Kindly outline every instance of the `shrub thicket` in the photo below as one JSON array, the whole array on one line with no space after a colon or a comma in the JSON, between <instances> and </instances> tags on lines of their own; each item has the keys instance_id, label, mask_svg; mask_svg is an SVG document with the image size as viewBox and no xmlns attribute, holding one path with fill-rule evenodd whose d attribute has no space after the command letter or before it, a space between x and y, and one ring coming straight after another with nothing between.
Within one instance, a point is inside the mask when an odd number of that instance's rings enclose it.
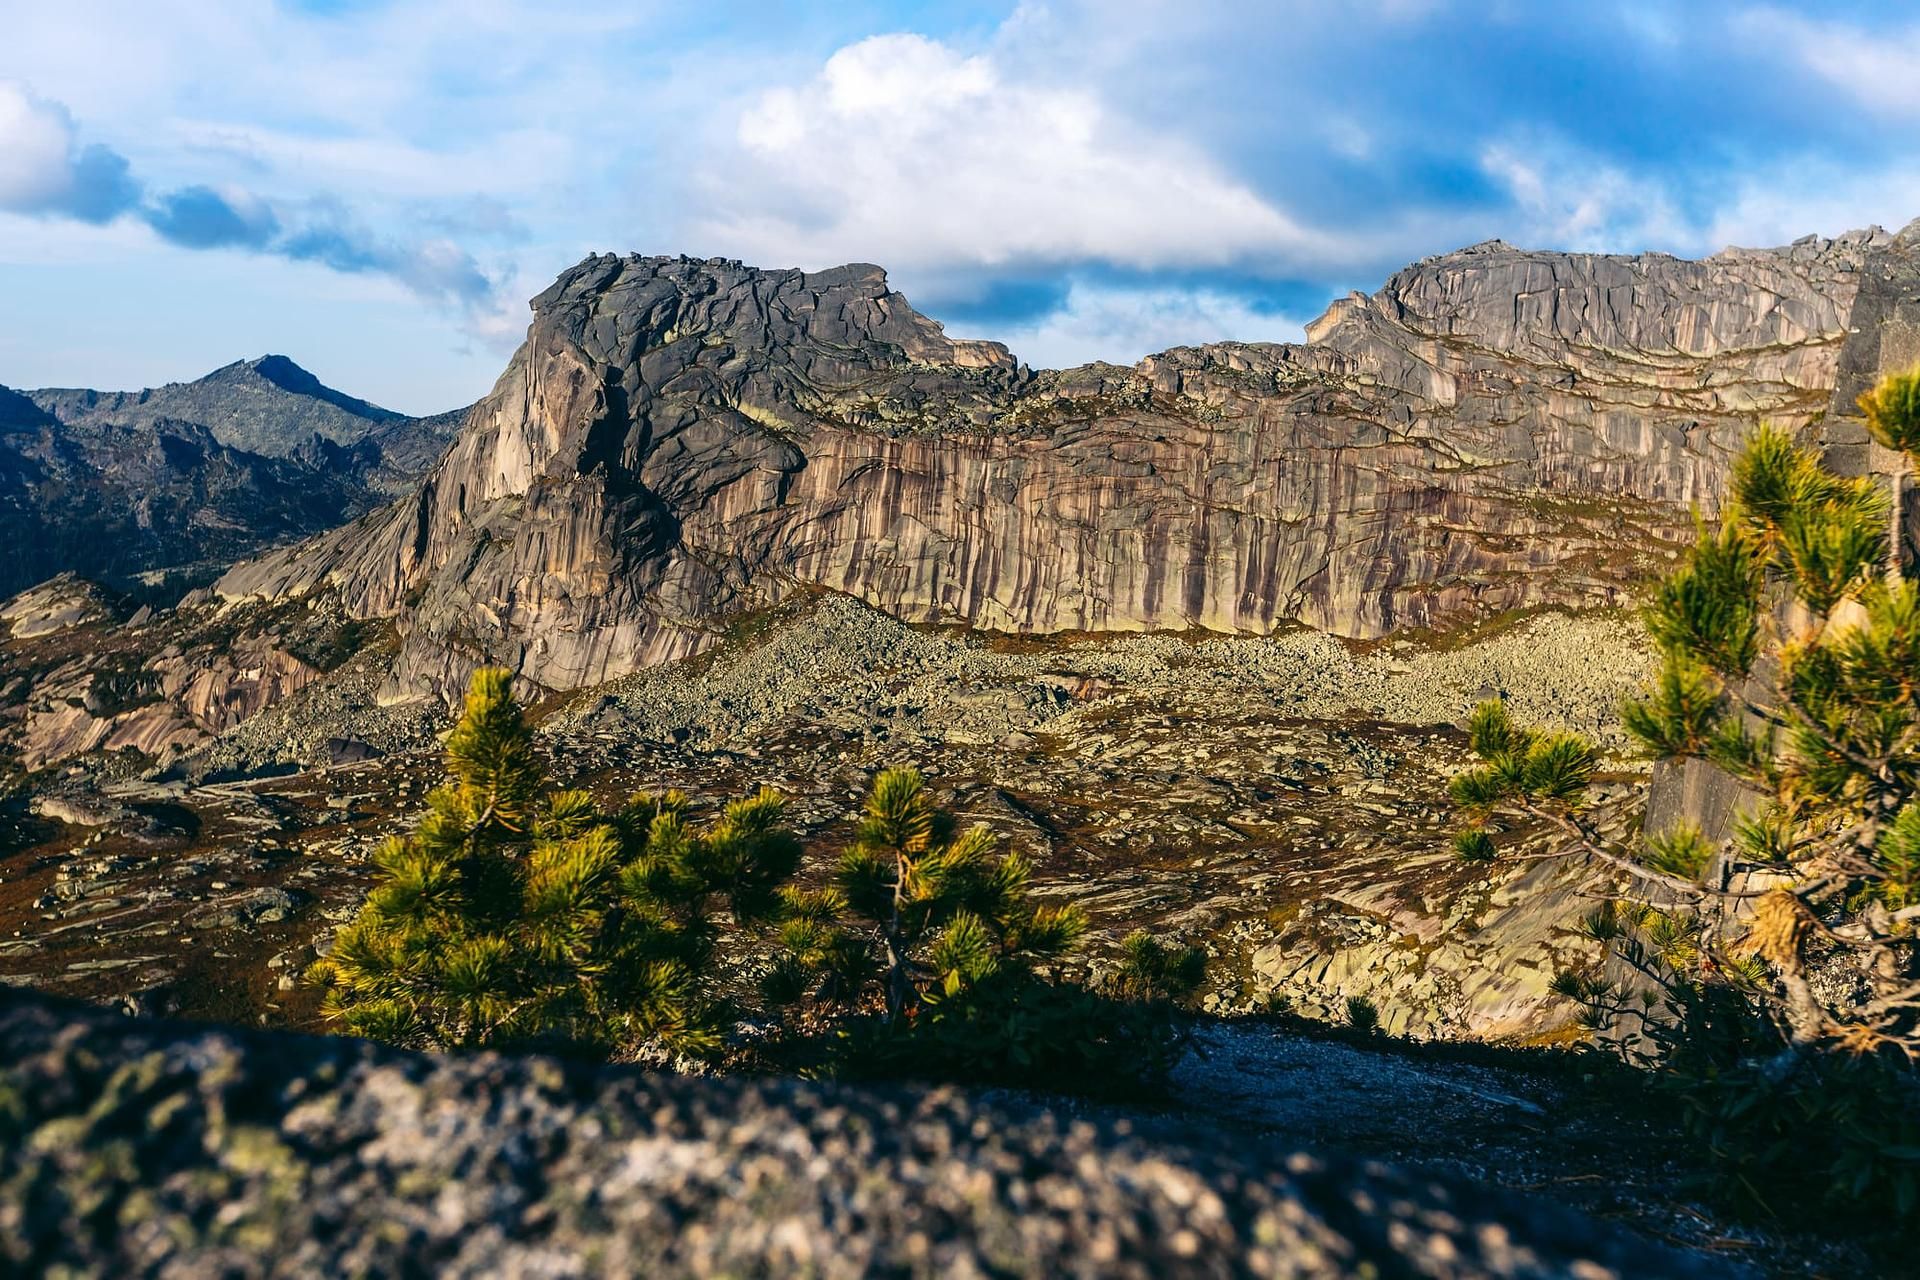
<instances>
[{"instance_id":1,"label":"shrub thicket","mask_svg":"<svg viewBox=\"0 0 1920 1280\"><path fill-rule=\"evenodd\" d=\"M1625 725L1656 759L1703 759L1734 776L1760 799L1721 842L1684 823L1632 845L1603 836L1585 803L1599 756L1584 738L1517 727L1497 702L1479 708L1469 730L1480 763L1452 779L1452 798L1470 819L1455 841L1462 858L1500 857L1499 833L1518 822L1556 830L1568 852L1589 858L1616 882L1621 899L1593 910L1581 924L1603 961L1559 975L1558 988L1621 1055L1661 1070L1729 1190L1778 1212L1824 1205L1906 1216L1920 1201L1920 1107L1913 1064L1920 1047L1920 985L1915 972L1914 924L1920 892L1920 587L1905 571L1899 517L1873 480L1834 476L1784 432L1762 427L1736 463L1729 507L1655 590L1645 617L1664 662L1651 687L1625 707ZM1920 449L1920 371L1887 379L1861 402L1874 438L1906 459Z\"/></svg>"},{"instance_id":2,"label":"shrub thicket","mask_svg":"<svg viewBox=\"0 0 1920 1280\"><path fill-rule=\"evenodd\" d=\"M324 1014L343 1030L422 1048L542 1045L626 1057L648 1044L711 1059L731 1047L774 1064L833 1074L926 1075L1081 1090L1155 1083L1182 1053L1186 1035L1174 1007L1199 985L1205 956L1137 934L1124 942L1122 963L1102 990L1064 982L1053 971L1082 938L1086 923L1077 908L1034 903L1027 859L1002 852L986 827L959 830L912 769L890 769L877 776L855 832L825 888L802 890L792 883L801 847L784 825L784 801L770 790L729 805L715 821L693 824L686 795L637 796L616 812L602 812L585 792L554 789L546 780L505 671L480 671L447 747L449 784L433 792L415 832L380 849L376 887L311 975L324 989ZM777 946L762 992L777 1009L800 1011L771 1042L730 1046L723 976L747 965L718 963L723 913L739 927L777 929Z\"/></svg>"}]
</instances>

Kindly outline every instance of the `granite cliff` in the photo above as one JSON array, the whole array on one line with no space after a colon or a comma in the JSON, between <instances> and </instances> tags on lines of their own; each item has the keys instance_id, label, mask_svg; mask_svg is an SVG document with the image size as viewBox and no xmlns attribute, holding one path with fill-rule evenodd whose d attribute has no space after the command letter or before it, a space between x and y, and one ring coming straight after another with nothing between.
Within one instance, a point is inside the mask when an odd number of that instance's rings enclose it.
<instances>
[{"instance_id":1,"label":"granite cliff","mask_svg":"<svg viewBox=\"0 0 1920 1280\"><path fill-rule=\"evenodd\" d=\"M1299 623L1353 638L1443 624L1538 602L1611 602L1686 524L1688 505L1717 500L1729 452L1757 417L1805 428L1830 408L1844 355L1869 339L1854 322L1863 282L1898 274L1920 231L1877 231L1695 260L1528 252L1495 241L1420 263L1328 309L1301 345L1217 344L1171 350L1132 366L1032 372L996 343L951 340L866 265L810 274L686 259L592 256L535 299L528 338L493 391L469 413L456 445L410 496L363 521L233 569L214 588L223 600L280 599L334 589L355 616L395 618L404 640L386 694L447 693L479 661L503 661L548 688L576 688L710 647L726 617L813 585L848 592L900 617L1027 633L1201 628L1262 635Z\"/></svg>"}]
</instances>

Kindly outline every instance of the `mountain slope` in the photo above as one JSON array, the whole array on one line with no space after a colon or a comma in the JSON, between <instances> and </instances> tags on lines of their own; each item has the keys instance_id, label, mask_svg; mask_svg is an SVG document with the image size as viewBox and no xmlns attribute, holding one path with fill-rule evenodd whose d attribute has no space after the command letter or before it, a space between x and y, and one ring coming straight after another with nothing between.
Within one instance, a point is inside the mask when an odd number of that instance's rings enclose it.
<instances>
[{"instance_id":1,"label":"mountain slope","mask_svg":"<svg viewBox=\"0 0 1920 1280\"><path fill-rule=\"evenodd\" d=\"M1221 344L1171 350L1135 365L1032 373L996 343L951 341L866 265L819 273L761 271L731 261L599 256L573 267L536 300L528 339L446 457L412 496L369 521L236 568L217 585L223 598L276 598L336 587L359 616L396 616L406 639L390 693L451 692L478 661L505 662L547 687L576 687L709 647L726 617L812 584L849 592L909 620L947 619L1009 632L1202 628L1262 635L1299 622L1355 638L1447 623L1530 603L1616 600L1689 525L1688 504L1716 501L1730 452L1758 416L1806 427L1832 402L1843 350L1878 339L1849 333L1861 282L1907 269L1920 229L1895 237L1877 229L1765 251L1732 250L1705 260L1527 252L1495 241L1407 267L1375 294L1336 302L1301 345Z\"/></svg>"},{"instance_id":2,"label":"mountain slope","mask_svg":"<svg viewBox=\"0 0 1920 1280\"><path fill-rule=\"evenodd\" d=\"M105 392L83 389L48 388L27 393L41 407L64 422L107 421L122 425L151 424L168 418L202 424L221 444L268 456L288 457L317 435L336 444L352 445L385 425L406 420L406 416L335 391L283 355L271 355L227 365L195 381L130 392Z\"/></svg>"},{"instance_id":3,"label":"mountain slope","mask_svg":"<svg viewBox=\"0 0 1920 1280\"><path fill-rule=\"evenodd\" d=\"M131 394L59 389L20 393L0 389L0 534L10 546L35 550L0 561L0 596L67 570L123 586L139 575L170 570L201 581L245 555L349 521L411 485L444 448L459 415L412 419L335 392L282 356L227 366L200 380Z\"/></svg>"}]
</instances>

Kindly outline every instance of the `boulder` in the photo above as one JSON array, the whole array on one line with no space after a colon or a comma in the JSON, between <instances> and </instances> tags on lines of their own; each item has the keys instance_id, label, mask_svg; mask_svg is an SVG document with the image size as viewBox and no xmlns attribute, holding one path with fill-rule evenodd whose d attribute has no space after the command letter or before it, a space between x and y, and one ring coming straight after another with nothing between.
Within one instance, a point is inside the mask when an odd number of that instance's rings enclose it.
<instances>
[{"instance_id":1,"label":"boulder","mask_svg":"<svg viewBox=\"0 0 1920 1280\"><path fill-rule=\"evenodd\" d=\"M418 1056L360 1042L134 1020L0 987L0 1260L21 1274L584 1276L1145 1276L1676 1277L1735 1274L1524 1196L1387 1167L1275 1150L1245 1133L1067 1118L1046 1108L945 1089L852 1089L788 1080L677 1077L539 1058Z\"/></svg>"}]
</instances>

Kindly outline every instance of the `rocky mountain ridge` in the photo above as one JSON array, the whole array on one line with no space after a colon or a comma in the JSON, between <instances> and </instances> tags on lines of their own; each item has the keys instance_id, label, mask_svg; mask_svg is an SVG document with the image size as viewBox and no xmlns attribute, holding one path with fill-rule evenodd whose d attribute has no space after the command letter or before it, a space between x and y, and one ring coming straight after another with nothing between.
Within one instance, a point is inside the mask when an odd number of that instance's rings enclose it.
<instances>
[{"instance_id":1,"label":"rocky mountain ridge","mask_svg":"<svg viewBox=\"0 0 1920 1280\"><path fill-rule=\"evenodd\" d=\"M75 572L124 589L165 576L203 584L238 559L348 521L410 487L443 451L460 417L456 413L416 419L367 404L326 387L286 357L270 356L229 365L198 381L127 393L68 390L12 391L0 387L0 535L10 546L35 550L0 561L0 594L10 594L61 572Z\"/></svg>"},{"instance_id":2,"label":"rocky mountain ridge","mask_svg":"<svg viewBox=\"0 0 1920 1280\"><path fill-rule=\"evenodd\" d=\"M1532 604L1616 601L1688 526L1688 504L1716 502L1731 450L1758 417L1804 429L1834 410L1841 363L1880 338L1852 323L1863 281L1904 278L1920 241L1919 226L1691 260L1529 252L1494 241L1407 267L1374 294L1337 301L1298 345L1220 344L1170 350L1134 366L1031 372L996 343L951 341L866 265L818 273L760 271L731 261L599 256L582 261L536 299L528 339L446 456L411 496L362 522L236 567L214 587L219 600L275 600L334 590L355 616L394 619L403 641L386 696L450 693L479 662L503 662L547 688L577 688L710 647L728 616L814 585L850 593L900 617L1021 633L1202 629L1260 635L1300 623L1354 638L1440 625Z\"/></svg>"},{"instance_id":3,"label":"rocky mountain ridge","mask_svg":"<svg viewBox=\"0 0 1920 1280\"><path fill-rule=\"evenodd\" d=\"M151 424L168 420L197 422L223 445L267 457L293 457L311 447L314 438L348 447L392 432L400 424L449 418L416 419L334 390L284 355L270 355L234 362L193 381L128 392L105 392L81 388L41 388L24 394L61 422L108 421L123 425Z\"/></svg>"},{"instance_id":4,"label":"rocky mountain ridge","mask_svg":"<svg viewBox=\"0 0 1920 1280\"><path fill-rule=\"evenodd\" d=\"M1508 881L1454 864L1439 785L1460 750L1451 725L1492 693L1548 722L1607 736L1618 697L1645 668L1638 634L1607 618L1517 623L1521 606L1606 604L1665 563L1691 525L1684 505L1717 499L1729 450L1762 412L1874 462L1839 411L1848 386L1909 349L1918 229L1684 260L1530 253L1491 243L1427 261L1333 307L1304 344L1185 347L1124 368L1030 371L995 343L951 341L864 265L811 275L681 259L591 258L538 298L527 344L417 491L353 523L234 568L213 591L157 613L60 578L0 610L0 736L24 768L73 767L35 782L44 813L121 815L61 836L0 890L23 935L0 949L31 982L92 982L91 960L54 943L110 905L125 928L166 933L182 889L143 842L144 806L194 811L211 857L239 786L387 754L349 798L392 830L416 805L401 788L432 772L442 700L478 661L509 661L539 686L582 693L544 700L554 757L587 786L680 786L711 797L771 783L789 790L823 840L873 768L908 759L980 801L980 815L1032 853L1054 891L1085 897L1115 938L1141 922L1210 939L1218 960L1214 1007L1235 1012L1276 1002L1336 1018L1348 998L1374 999L1389 1030L1423 1036L1528 1037L1564 1020L1548 989L1587 870ZM260 890L287 891L293 865L346 902L361 889L366 845L328 845L317 860L259 856ZM187 937L127 950L118 984L193 985L174 962ZM59 880L72 841L124 842L131 858L90 879ZM287 841L338 841L332 825L287 817ZM1483 615L1479 635L1417 630ZM39 415L45 410L15 396L0 415Z\"/></svg>"}]
</instances>

